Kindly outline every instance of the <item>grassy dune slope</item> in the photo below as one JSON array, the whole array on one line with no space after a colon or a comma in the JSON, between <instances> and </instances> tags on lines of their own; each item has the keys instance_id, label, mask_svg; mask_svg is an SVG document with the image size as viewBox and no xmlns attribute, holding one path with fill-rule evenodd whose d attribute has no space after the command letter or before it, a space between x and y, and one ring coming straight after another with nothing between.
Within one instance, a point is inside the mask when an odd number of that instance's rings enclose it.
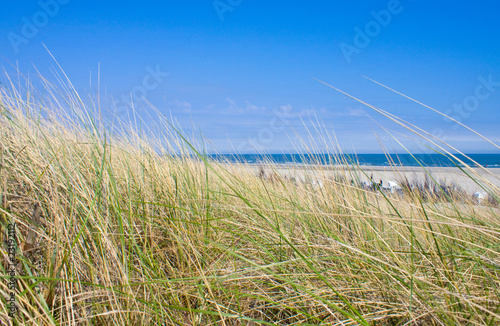
<instances>
[{"instance_id":1,"label":"grassy dune slope","mask_svg":"<svg viewBox=\"0 0 500 326\"><path fill-rule=\"evenodd\" d=\"M190 149L175 132L161 132L154 140L126 129L125 136L118 136L93 123L76 95L70 91L64 94L66 103L58 104L56 90L49 87L43 100L17 93L14 88L0 90L0 209L4 242L9 223L16 223L18 252L16 301L19 308L14 319L24 325L116 324L131 325L330 325L334 324L417 325L494 325L500 323L500 213L494 202L477 205L467 197L453 197L450 201L410 192L401 197L364 189L343 180L326 180L322 188L278 178L272 180L260 178L249 170L182 156L171 157L154 150L161 143L167 150L181 147L186 154ZM8 299L10 291L7 286L7 248L4 243L0 291ZM0 301L0 319L5 325L9 319L7 301ZM61 114L58 106L73 107L73 116ZM498 198L500 190L489 186L491 198ZM37 204L41 217L36 221Z\"/></svg>"}]
</instances>

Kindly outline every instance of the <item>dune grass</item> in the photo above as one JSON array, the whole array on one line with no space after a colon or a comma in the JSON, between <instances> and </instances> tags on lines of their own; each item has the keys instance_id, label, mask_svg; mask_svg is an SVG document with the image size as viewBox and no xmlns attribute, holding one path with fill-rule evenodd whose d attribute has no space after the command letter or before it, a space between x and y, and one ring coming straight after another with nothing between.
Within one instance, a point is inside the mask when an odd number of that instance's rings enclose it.
<instances>
[{"instance_id":1,"label":"dune grass","mask_svg":"<svg viewBox=\"0 0 500 326\"><path fill-rule=\"evenodd\" d=\"M3 248L0 318L3 324L38 325L371 325L498 325L500 320L500 212L492 200L479 205L466 195L455 195L444 201L410 191L404 197L365 189L345 178L325 179L321 188L283 178L267 179L244 167L210 161L168 123L160 121L157 133L141 133L130 125L104 126L95 119L71 86L57 88L47 83L42 93L15 85L0 89L0 161L2 241L6 241L8 225L15 222L17 235L16 302L18 310L13 318L9 317L8 259L6 244ZM500 190L466 168L462 170L483 186L492 198L498 199ZM356 165L343 165L341 173L354 176L360 173ZM312 170L321 175L320 167L308 166ZM73 109L68 114L61 107Z\"/></svg>"}]
</instances>

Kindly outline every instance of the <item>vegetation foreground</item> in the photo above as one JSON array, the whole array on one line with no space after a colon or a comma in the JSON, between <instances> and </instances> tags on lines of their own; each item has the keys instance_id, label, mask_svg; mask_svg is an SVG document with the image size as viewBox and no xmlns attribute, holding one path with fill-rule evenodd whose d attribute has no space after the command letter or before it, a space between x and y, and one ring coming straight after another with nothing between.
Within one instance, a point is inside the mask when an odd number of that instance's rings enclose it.
<instances>
[{"instance_id":1,"label":"vegetation foreground","mask_svg":"<svg viewBox=\"0 0 500 326\"><path fill-rule=\"evenodd\" d=\"M193 159L194 148L167 123L161 125L156 138L148 137L122 125L120 134L91 120L78 96L70 90L63 96L49 86L43 95L10 87L0 90L0 207L3 246L0 318L1 324L40 325L262 325L456 325L500 325L500 212L498 208L499 188L478 179L493 200L479 204L467 196L432 196L409 190L402 196L366 189L344 179L325 180L322 188L281 178L263 179L249 169L207 161L202 154ZM11 262L9 248L15 238L15 288L9 286ZM72 114L64 115L58 103L62 97L65 106L74 108ZM359 171L354 166L343 170L354 178ZM10 316L12 291L15 295L15 313ZM480 177L465 169L472 179ZM9 229L15 222L15 233ZM182 154L170 156L174 150Z\"/></svg>"}]
</instances>

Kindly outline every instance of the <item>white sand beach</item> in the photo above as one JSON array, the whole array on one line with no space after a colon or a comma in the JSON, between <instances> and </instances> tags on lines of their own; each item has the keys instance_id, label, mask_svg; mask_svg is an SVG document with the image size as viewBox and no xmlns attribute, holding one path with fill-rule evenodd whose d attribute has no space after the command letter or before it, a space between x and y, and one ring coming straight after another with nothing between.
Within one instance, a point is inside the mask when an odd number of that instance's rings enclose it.
<instances>
[{"instance_id":1,"label":"white sand beach","mask_svg":"<svg viewBox=\"0 0 500 326\"><path fill-rule=\"evenodd\" d=\"M500 168L469 168L462 171L457 167L430 167L424 168L420 167L396 166L361 166L361 170L354 171L346 166L310 166L302 165L294 166L279 164L274 165L246 165L246 167L251 169L255 174L259 175L261 167L264 169L264 173L269 177L275 173L282 177L295 178L295 180L303 182L310 182L314 184L321 184L326 180L332 179L337 175L342 175L346 176L348 180L357 176L361 182L370 182L370 177L373 177L373 181L379 183L382 179L382 183L386 185L390 182L394 182L398 183L406 178L410 181L417 180L423 181L428 176L432 177L436 182L451 185L457 185L472 194L476 192L484 192L480 185L466 175L476 176L480 176L489 182L494 186L500 187Z\"/></svg>"}]
</instances>

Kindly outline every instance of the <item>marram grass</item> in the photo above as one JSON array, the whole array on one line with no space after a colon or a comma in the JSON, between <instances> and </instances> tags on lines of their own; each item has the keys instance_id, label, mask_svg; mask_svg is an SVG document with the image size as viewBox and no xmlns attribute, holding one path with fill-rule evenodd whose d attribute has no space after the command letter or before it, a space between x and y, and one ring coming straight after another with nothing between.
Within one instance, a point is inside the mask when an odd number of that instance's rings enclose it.
<instances>
[{"instance_id":1,"label":"marram grass","mask_svg":"<svg viewBox=\"0 0 500 326\"><path fill-rule=\"evenodd\" d=\"M454 196L447 201L410 194L399 196L361 188L347 178L325 179L322 189L283 178L266 179L244 167L210 162L170 125L162 122L155 139L122 124L120 133L90 118L89 109L70 87L57 89L47 83L42 94L12 86L0 89L0 181L2 241L6 242L8 225L16 224L16 314L9 318L8 253L5 243L2 249L0 320L3 324L36 325L494 325L500 324L500 212L493 202L479 205L467 196ZM485 184L492 198L499 198L498 188ZM358 167L344 165L343 173L356 175ZM66 115L61 107L73 109Z\"/></svg>"}]
</instances>

